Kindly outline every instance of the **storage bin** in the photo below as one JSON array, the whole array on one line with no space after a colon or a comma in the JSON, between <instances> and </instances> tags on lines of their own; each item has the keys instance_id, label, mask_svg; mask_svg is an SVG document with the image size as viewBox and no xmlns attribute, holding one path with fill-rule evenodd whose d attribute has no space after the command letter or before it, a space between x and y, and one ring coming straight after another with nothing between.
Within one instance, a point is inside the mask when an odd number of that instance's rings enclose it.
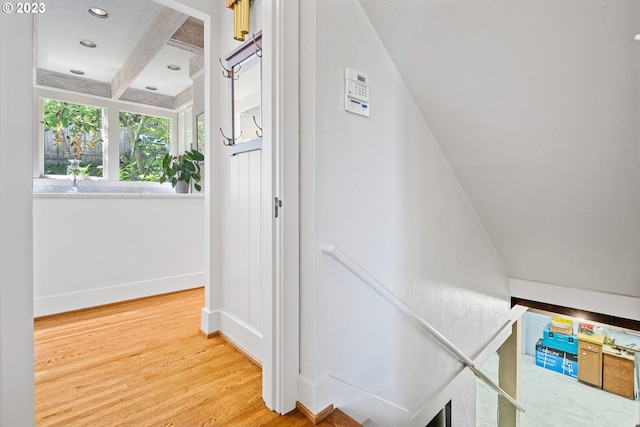
<instances>
[{"instance_id":1,"label":"storage bin","mask_svg":"<svg viewBox=\"0 0 640 427\"><path fill-rule=\"evenodd\" d=\"M569 353L577 355L578 351L578 340L576 335L570 335L552 332L550 330L550 326L548 325L544 327L543 336L543 346L560 350Z\"/></svg>"}]
</instances>

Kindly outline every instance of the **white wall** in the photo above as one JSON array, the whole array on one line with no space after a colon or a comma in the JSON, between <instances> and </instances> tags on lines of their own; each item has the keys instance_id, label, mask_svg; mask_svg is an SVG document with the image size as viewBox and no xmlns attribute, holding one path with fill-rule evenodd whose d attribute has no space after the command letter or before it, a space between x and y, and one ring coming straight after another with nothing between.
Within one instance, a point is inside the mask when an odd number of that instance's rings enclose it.
<instances>
[{"instance_id":1,"label":"white wall","mask_svg":"<svg viewBox=\"0 0 640 427\"><path fill-rule=\"evenodd\" d=\"M548 325L552 318L552 316L527 311L522 317L521 329L522 333L522 354L527 354L533 356L535 356L536 345L538 341L543 338L544 327Z\"/></svg>"},{"instance_id":2,"label":"white wall","mask_svg":"<svg viewBox=\"0 0 640 427\"><path fill-rule=\"evenodd\" d=\"M38 316L197 287L204 285L204 199L198 196L153 195L75 195L71 196L41 194L34 196L33 210L34 252L34 315Z\"/></svg>"},{"instance_id":3,"label":"white wall","mask_svg":"<svg viewBox=\"0 0 640 427\"><path fill-rule=\"evenodd\" d=\"M462 365L337 262L318 251L323 243L335 244L469 355L475 356L507 320L509 308L506 272L424 120L357 0L301 1L301 136L301 364L300 399L316 412L330 402L362 420L369 417L381 425L424 424L437 412L429 403L442 387L457 378ZM367 118L344 112L344 68L350 66L368 75L371 83L371 116ZM460 380L458 389L450 391L454 407L468 409L454 411L454 426L475 425L475 382Z\"/></svg>"},{"instance_id":4,"label":"white wall","mask_svg":"<svg viewBox=\"0 0 640 427\"><path fill-rule=\"evenodd\" d=\"M31 169L32 165L31 148L32 81L30 72L32 64L32 16L1 13L0 18L0 426L8 427L34 426L33 343L32 230L31 221Z\"/></svg>"}]
</instances>

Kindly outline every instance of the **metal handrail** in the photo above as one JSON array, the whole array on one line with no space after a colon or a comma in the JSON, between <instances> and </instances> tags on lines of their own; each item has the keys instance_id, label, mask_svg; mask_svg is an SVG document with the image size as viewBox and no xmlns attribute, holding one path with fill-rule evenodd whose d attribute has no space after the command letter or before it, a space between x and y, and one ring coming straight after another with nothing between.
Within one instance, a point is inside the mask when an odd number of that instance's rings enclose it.
<instances>
[{"instance_id":1,"label":"metal handrail","mask_svg":"<svg viewBox=\"0 0 640 427\"><path fill-rule=\"evenodd\" d=\"M432 326L417 315L405 304L382 284L347 256L334 245L328 244L322 246L322 251L331 256L339 262L364 282L373 290L384 298L411 320L415 322L423 329L435 338L445 347L462 361L475 375L519 410L523 413L527 411L520 404L475 366L474 361L470 358L449 340Z\"/></svg>"}]
</instances>

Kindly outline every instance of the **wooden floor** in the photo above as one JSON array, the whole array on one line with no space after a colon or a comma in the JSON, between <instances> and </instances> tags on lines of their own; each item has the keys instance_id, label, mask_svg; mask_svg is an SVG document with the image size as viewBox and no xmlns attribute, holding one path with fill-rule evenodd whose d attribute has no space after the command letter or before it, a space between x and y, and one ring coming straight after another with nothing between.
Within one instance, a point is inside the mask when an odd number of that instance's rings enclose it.
<instances>
[{"instance_id":1,"label":"wooden floor","mask_svg":"<svg viewBox=\"0 0 640 427\"><path fill-rule=\"evenodd\" d=\"M36 425L41 426L189 426L313 426L311 422L296 410L283 417L266 408L261 398L261 370L220 337L207 339L199 332L200 310L204 301L203 288L43 318L35 319L35 375ZM319 424L323 426L354 425L338 411Z\"/></svg>"}]
</instances>

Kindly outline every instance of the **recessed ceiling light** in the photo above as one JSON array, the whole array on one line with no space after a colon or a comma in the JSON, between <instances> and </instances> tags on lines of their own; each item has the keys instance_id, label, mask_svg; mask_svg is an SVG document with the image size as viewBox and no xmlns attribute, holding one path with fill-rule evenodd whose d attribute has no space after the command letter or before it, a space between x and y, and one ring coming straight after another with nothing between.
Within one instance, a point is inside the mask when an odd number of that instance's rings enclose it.
<instances>
[{"instance_id":1,"label":"recessed ceiling light","mask_svg":"<svg viewBox=\"0 0 640 427\"><path fill-rule=\"evenodd\" d=\"M88 11L92 16L100 18L106 18L109 16L108 12L100 8L98 8L92 7L94 8L89 8Z\"/></svg>"},{"instance_id":2,"label":"recessed ceiling light","mask_svg":"<svg viewBox=\"0 0 640 427\"><path fill-rule=\"evenodd\" d=\"M152 86L146 86L145 88L148 90L152 91L156 91L157 89L156 87Z\"/></svg>"},{"instance_id":3,"label":"recessed ceiling light","mask_svg":"<svg viewBox=\"0 0 640 427\"><path fill-rule=\"evenodd\" d=\"M176 71L180 70L181 68L180 66L173 64L169 64L171 65L167 65L167 68L171 70Z\"/></svg>"},{"instance_id":4,"label":"recessed ceiling light","mask_svg":"<svg viewBox=\"0 0 640 427\"><path fill-rule=\"evenodd\" d=\"M84 72L80 70L73 69L69 71L72 73L78 75L82 75L86 74Z\"/></svg>"},{"instance_id":5,"label":"recessed ceiling light","mask_svg":"<svg viewBox=\"0 0 640 427\"><path fill-rule=\"evenodd\" d=\"M634 37L634 40L639 41L640 41L640 34L636 34Z\"/></svg>"},{"instance_id":6,"label":"recessed ceiling light","mask_svg":"<svg viewBox=\"0 0 640 427\"><path fill-rule=\"evenodd\" d=\"M79 43L83 46L89 48L95 48L97 45L93 42L89 40L80 40Z\"/></svg>"}]
</instances>

